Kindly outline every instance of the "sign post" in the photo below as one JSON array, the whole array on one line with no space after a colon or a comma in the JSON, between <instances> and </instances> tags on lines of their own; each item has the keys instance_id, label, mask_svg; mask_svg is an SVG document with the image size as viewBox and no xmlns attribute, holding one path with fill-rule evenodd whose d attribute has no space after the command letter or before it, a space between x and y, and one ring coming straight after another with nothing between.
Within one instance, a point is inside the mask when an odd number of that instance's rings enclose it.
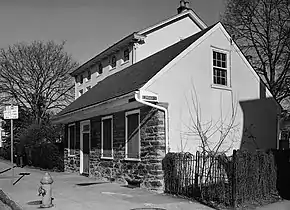
<instances>
[{"instance_id":1,"label":"sign post","mask_svg":"<svg viewBox=\"0 0 290 210\"><path fill-rule=\"evenodd\" d=\"M18 106L9 105L11 106L6 106L4 112L4 119L10 119L11 121L11 161L12 177L12 184L13 186L14 178L14 166L13 161L14 157L13 152L13 119L18 119Z\"/></svg>"}]
</instances>

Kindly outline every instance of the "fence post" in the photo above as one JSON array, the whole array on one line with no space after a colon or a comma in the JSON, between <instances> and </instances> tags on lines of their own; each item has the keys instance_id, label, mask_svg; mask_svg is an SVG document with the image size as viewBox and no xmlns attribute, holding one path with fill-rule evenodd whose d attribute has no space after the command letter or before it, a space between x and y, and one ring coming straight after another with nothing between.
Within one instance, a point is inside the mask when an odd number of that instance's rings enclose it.
<instances>
[{"instance_id":1,"label":"fence post","mask_svg":"<svg viewBox=\"0 0 290 210\"><path fill-rule=\"evenodd\" d=\"M233 163L232 168L232 205L233 209L236 209L236 192L237 194L236 189L236 150L233 150L233 154L232 163L233 161L232 165Z\"/></svg>"}]
</instances>

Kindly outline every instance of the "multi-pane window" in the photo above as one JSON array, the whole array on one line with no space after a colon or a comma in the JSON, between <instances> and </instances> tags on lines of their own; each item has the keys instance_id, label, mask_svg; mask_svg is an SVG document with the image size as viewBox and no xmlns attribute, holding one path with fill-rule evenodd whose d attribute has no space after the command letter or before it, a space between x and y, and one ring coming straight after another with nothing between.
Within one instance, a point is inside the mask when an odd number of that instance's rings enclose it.
<instances>
[{"instance_id":1,"label":"multi-pane window","mask_svg":"<svg viewBox=\"0 0 290 210\"><path fill-rule=\"evenodd\" d=\"M140 115L139 110L134 111L128 112L126 114L126 139L125 137L126 143L126 158L131 159L140 159L140 127L139 129L140 121Z\"/></svg>"},{"instance_id":2,"label":"multi-pane window","mask_svg":"<svg viewBox=\"0 0 290 210\"><path fill-rule=\"evenodd\" d=\"M87 79L88 81L91 80L91 71L88 71Z\"/></svg>"},{"instance_id":3,"label":"multi-pane window","mask_svg":"<svg viewBox=\"0 0 290 210\"><path fill-rule=\"evenodd\" d=\"M112 56L111 61L111 67L114 68L115 68L117 63L116 56Z\"/></svg>"},{"instance_id":4,"label":"multi-pane window","mask_svg":"<svg viewBox=\"0 0 290 210\"><path fill-rule=\"evenodd\" d=\"M125 49L127 50L124 50L124 62L128 61L129 59L129 49Z\"/></svg>"},{"instance_id":5,"label":"multi-pane window","mask_svg":"<svg viewBox=\"0 0 290 210\"><path fill-rule=\"evenodd\" d=\"M68 146L69 152L68 150L69 155L75 155L76 143L75 127L75 124L72 124L68 126Z\"/></svg>"},{"instance_id":6,"label":"multi-pane window","mask_svg":"<svg viewBox=\"0 0 290 210\"><path fill-rule=\"evenodd\" d=\"M102 118L102 122L101 126L102 126L101 136L102 152L102 157L105 158L113 158L113 121L112 116L110 116Z\"/></svg>"},{"instance_id":7,"label":"multi-pane window","mask_svg":"<svg viewBox=\"0 0 290 210\"><path fill-rule=\"evenodd\" d=\"M227 76L227 54L225 53L220 52L216 51L213 51L213 80L214 84L222 85L226 86L228 85Z\"/></svg>"},{"instance_id":8,"label":"multi-pane window","mask_svg":"<svg viewBox=\"0 0 290 210\"><path fill-rule=\"evenodd\" d=\"M101 63L98 65L98 73L101 74L103 73L103 67Z\"/></svg>"}]
</instances>

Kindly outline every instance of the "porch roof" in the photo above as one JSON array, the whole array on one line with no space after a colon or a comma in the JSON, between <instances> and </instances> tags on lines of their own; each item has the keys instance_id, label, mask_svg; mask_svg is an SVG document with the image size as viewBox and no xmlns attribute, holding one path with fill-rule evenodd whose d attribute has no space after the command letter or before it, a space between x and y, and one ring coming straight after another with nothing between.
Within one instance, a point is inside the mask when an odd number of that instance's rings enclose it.
<instances>
[{"instance_id":1,"label":"porch roof","mask_svg":"<svg viewBox=\"0 0 290 210\"><path fill-rule=\"evenodd\" d=\"M108 77L101 81L91 89L77 99L59 113L55 118L60 118L61 116L96 104L101 103L106 101L129 93L137 90L147 83L150 79L164 67L172 60L193 43L201 37L215 25L213 25L175 44L141 61L130 66L125 69L114 74Z\"/></svg>"}]
</instances>

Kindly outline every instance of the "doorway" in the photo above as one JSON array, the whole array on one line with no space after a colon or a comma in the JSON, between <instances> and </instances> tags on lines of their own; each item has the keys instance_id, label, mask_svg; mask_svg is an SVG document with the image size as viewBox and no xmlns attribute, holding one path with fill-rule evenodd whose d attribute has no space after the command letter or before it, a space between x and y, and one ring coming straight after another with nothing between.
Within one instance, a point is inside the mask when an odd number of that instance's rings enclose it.
<instances>
[{"instance_id":1,"label":"doorway","mask_svg":"<svg viewBox=\"0 0 290 210\"><path fill-rule=\"evenodd\" d=\"M89 174L89 170L90 162L89 164L90 152L90 121L88 120L80 123L80 174L88 176Z\"/></svg>"}]
</instances>

